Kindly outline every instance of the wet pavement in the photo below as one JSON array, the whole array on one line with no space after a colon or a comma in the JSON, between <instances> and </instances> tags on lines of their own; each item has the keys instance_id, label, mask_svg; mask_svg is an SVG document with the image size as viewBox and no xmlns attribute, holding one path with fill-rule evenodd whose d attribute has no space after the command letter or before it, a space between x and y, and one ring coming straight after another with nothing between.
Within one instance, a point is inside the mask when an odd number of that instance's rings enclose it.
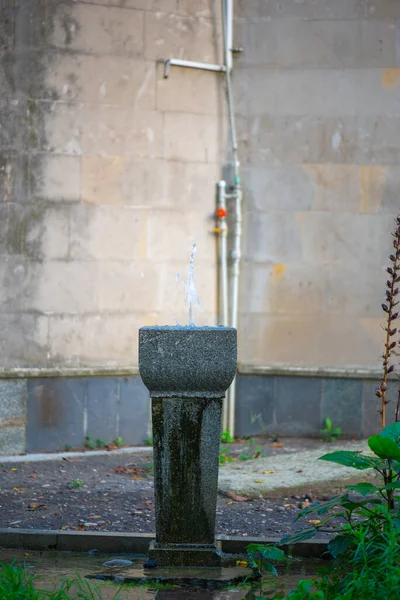
<instances>
[{"instance_id":1,"label":"wet pavement","mask_svg":"<svg viewBox=\"0 0 400 600\"><path fill-rule=\"evenodd\" d=\"M321 565L321 561L289 561L291 563L277 569L280 573L278 578L271 576L262 583L236 589L203 589L195 582L190 586L186 586L179 589L157 589L158 585L148 586L147 588L100 581L85 578L99 573L112 575L118 580L118 575L122 580L126 575L135 576L143 576L143 564L147 557L132 554L117 555L113 554L60 552L26 552L22 550L0 550L0 562L10 563L14 561L19 566L25 565L31 574L37 576L36 587L43 589L50 590L61 585L62 581L81 577L81 585L100 591L102 600L113 600L119 590L120 594L118 600L188 600L192 598L196 600L240 600L261 597L278 590L287 593L294 588L299 579L314 576ZM119 559L132 561L131 565L123 564L119 565L114 562ZM237 570L239 574L240 568L227 569L231 578ZM115 561L108 567L103 566L106 561ZM69 593L73 599L74 595L73 589ZM191 573L189 568L187 574Z\"/></svg>"}]
</instances>

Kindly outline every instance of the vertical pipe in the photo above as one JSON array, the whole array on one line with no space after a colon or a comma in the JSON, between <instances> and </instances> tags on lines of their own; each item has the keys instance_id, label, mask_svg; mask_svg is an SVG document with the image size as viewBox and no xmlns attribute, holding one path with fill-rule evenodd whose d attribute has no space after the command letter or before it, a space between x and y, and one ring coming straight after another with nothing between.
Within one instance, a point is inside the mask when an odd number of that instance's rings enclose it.
<instances>
[{"instance_id":1,"label":"vertical pipe","mask_svg":"<svg viewBox=\"0 0 400 600\"><path fill-rule=\"evenodd\" d=\"M226 182L222 180L217 183L217 230L219 237L219 268L220 294L219 303L220 323L224 326L228 326L229 322L228 292L228 267L227 244L227 238L228 230L226 217L227 213L226 206ZM223 431L227 431L229 427L229 418L228 399L226 396L223 403L222 426Z\"/></svg>"},{"instance_id":2,"label":"vertical pipe","mask_svg":"<svg viewBox=\"0 0 400 600\"><path fill-rule=\"evenodd\" d=\"M232 282L231 315L231 326L237 329L238 323L239 284L240 278L241 245L242 225L241 196L241 190L238 185L236 189L235 208L234 241L232 253ZM228 429L233 437L235 433L235 416L236 394L236 377L229 390L229 402Z\"/></svg>"},{"instance_id":3,"label":"vertical pipe","mask_svg":"<svg viewBox=\"0 0 400 600\"><path fill-rule=\"evenodd\" d=\"M238 150L232 91L231 75L232 53L233 9L233 4L232 0L222 0L222 20L224 44L226 86L231 143L232 161L234 176L235 220L234 227L232 259L232 288L231 311L231 326L237 328L240 266L241 254L242 216L242 197L240 179L240 164L238 154ZM229 411L228 420L230 434L234 436L235 430L236 377L228 391L228 403Z\"/></svg>"},{"instance_id":4,"label":"vertical pipe","mask_svg":"<svg viewBox=\"0 0 400 600\"><path fill-rule=\"evenodd\" d=\"M227 256L227 237L228 229L226 219L226 182L222 180L217 183L218 190L217 197L217 209L219 236L219 250L220 272L220 283L221 287L220 306L220 323L226 327L228 324L229 319L228 302L228 279Z\"/></svg>"},{"instance_id":5,"label":"vertical pipe","mask_svg":"<svg viewBox=\"0 0 400 600\"><path fill-rule=\"evenodd\" d=\"M231 71L233 64L232 52L233 42L233 0L226 0L226 58L225 62L228 71Z\"/></svg>"}]
</instances>

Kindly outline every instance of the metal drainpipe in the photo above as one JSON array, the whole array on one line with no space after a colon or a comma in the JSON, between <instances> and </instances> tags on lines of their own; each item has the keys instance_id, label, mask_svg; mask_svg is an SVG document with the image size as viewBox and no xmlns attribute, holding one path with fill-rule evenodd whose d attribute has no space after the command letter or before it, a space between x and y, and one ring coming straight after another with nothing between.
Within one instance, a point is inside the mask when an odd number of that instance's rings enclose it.
<instances>
[{"instance_id":1,"label":"metal drainpipe","mask_svg":"<svg viewBox=\"0 0 400 600\"><path fill-rule=\"evenodd\" d=\"M224 326L228 326L229 322L228 289L228 266L227 243L228 228L226 216L227 216L226 197L226 182L222 180L217 183L217 208L216 212L217 222L217 226L214 231L218 234L219 266L219 281L220 285L219 306L219 322ZM229 424L229 419L228 400L225 399L223 405L222 425L223 431L228 430Z\"/></svg>"},{"instance_id":2,"label":"metal drainpipe","mask_svg":"<svg viewBox=\"0 0 400 600\"><path fill-rule=\"evenodd\" d=\"M233 0L222 0L222 17L224 46L226 87L231 143L232 162L234 177L234 185L232 197L235 199L233 242L232 256L231 295L231 317L230 326L237 328L238 318L239 285L240 271L241 247L242 225L242 195L240 181L240 164L238 154L237 138L234 111L231 79L232 61L233 11ZM235 433L236 377L228 391L228 429L233 437Z\"/></svg>"}]
</instances>

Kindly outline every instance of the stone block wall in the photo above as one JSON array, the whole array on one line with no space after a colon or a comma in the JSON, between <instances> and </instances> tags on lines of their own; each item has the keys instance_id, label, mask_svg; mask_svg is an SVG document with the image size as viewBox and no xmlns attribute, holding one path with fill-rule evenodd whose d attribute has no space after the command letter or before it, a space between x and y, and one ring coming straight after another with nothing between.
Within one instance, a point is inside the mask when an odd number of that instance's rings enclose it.
<instances>
[{"instance_id":1,"label":"stone block wall","mask_svg":"<svg viewBox=\"0 0 400 600\"><path fill-rule=\"evenodd\" d=\"M243 271L240 324L241 335L240 360L247 365L301 366L327 368L376 367L382 350L382 314L380 306L384 297L385 267L391 248L391 231L400 206L398 188L400 181L398 128L400 124L399 88L400 82L399 28L400 4L393 0L313 0L291 1L240 0L236 4L235 45L245 49L235 61L234 73L244 188L246 192Z\"/></svg>"},{"instance_id":2,"label":"stone block wall","mask_svg":"<svg viewBox=\"0 0 400 600\"><path fill-rule=\"evenodd\" d=\"M186 278L192 242L197 242L197 283L203 311L200 320L206 324L216 321L216 264L214 232L215 185L219 178L226 146L222 118L224 92L219 74L172 68L168 80L163 77L163 59L175 56L215 62L221 57L220 13L210 1L159 1L143 1L3 0L1 7L0 128L0 362L3 367L21 367L134 365L137 361L137 331L140 325L186 323L185 292L177 277Z\"/></svg>"},{"instance_id":3,"label":"stone block wall","mask_svg":"<svg viewBox=\"0 0 400 600\"><path fill-rule=\"evenodd\" d=\"M24 428L26 419L36 428L29 390L36 389L44 375L65 378L56 396L74 402L69 384L90 369L91 391L82 392L88 410L90 393L107 406L114 393L114 378L137 373L137 330L141 325L187 323L184 284L192 242L197 242L196 278L202 309L198 324L217 323L217 266L214 228L215 186L230 159L224 79L220 74L172 67L168 79L163 78L163 61L171 57L218 63L222 61L221 2L212 0L0 0L0 349L1 389L0 452L39 448ZM294 396L289 379L301 367L311 377L301 392L322 415L326 395L315 379L326 374L376 373L381 352L381 305L393 218L399 212L400 116L399 1L389 0L235 0L234 45L245 50L234 58L233 81L244 196L244 226L239 328L239 369L247 379L252 372L269 381L269 372L285 374L285 382L273 388L274 398L286 396L280 409ZM238 390L238 430L244 435L253 393L240 383ZM280 421L289 433L296 431L287 420ZM48 448L54 448L58 434L53 432ZM7 377L25 377L24 393L20 382Z\"/></svg>"}]
</instances>

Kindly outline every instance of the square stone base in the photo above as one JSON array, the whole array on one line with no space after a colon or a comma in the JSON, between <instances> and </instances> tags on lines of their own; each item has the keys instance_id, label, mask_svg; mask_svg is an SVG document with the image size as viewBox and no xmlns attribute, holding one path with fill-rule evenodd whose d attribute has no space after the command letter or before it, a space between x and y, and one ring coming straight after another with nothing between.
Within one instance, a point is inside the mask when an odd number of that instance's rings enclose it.
<instances>
[{"instance_id":1,"label":"square stone base","mask_svg":"<svg viewBox=\"0 0 400 600\"><path fill-rule=\"evenodd\" d=\"M150 543L149 552L149 559L157 561L157 567L221 567L221 545L219 541L213 546L178 545L162 546L158 546L154 541Z\"/></svg>"}]
</instances>

